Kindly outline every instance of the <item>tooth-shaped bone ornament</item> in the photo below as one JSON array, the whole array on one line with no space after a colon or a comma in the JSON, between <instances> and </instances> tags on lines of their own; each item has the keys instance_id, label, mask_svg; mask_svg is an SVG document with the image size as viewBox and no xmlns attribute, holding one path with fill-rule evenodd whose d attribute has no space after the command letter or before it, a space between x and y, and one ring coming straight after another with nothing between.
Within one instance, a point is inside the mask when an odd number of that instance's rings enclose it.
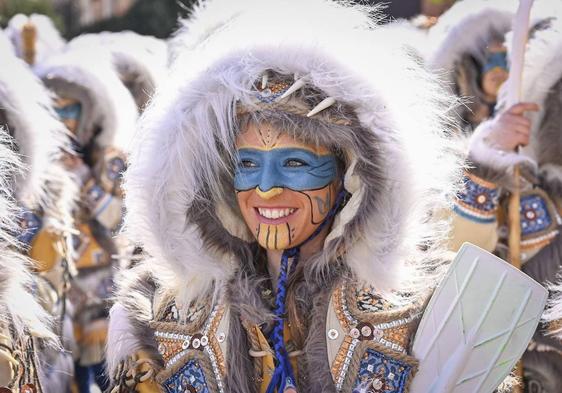
<instances>
[{"instance_id":1,"label":"tooth-shaped bone ornament","mask_svg":"<svg viewBox=\"0 0 562 393\"><path fill-rule=\"evenodd\" d=\"M304 78L300 78L293 83L278 99L278 101L283 99L289 96L304 86L305 86L306 82L305 82Z\"/></svg>"},{"instance_id":2,"label":"tooth-shaped bone ornament","mask_svg":"<svg viewBox=\"0 0 562 393\"><path fill-rule=\"evenodd\" d=\"M311 117L317 114L331 106L336 103L336 102L335 98L331 97L327 97L322 101L307 114L307 117Z\"/></svg>"}]
</instances>

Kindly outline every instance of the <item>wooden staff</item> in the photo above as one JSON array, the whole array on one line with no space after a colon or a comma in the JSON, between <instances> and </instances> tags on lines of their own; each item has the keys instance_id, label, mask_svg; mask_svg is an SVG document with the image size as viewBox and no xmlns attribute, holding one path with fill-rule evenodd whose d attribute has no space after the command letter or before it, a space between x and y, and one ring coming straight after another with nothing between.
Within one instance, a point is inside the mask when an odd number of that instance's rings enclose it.
<instances>
[{"instance_id":1,"label":"wooden staff","mask_svg":"<svg viewBox=\"0 0 562 393\"><path fill-rule=\"evenodd\" d=\"M527 43L530 18L530 11L534 0L520 0L518 9L513 22L512 31L512 45L510 71L507 82L507 108L508 108L520 102L522 93L521 89L523 73L525 49ZM520 210L520 169L518 164L514 168L514 188L511 194L508 205L508 213L509 235L508 241L509 251L508 258L511 264L519 269L521 268L521 253L520 249L521 241ZM516 374L521 380L521 384L514 388L514 393L521 393L524 391L523 382L523 366L521 361L517 365Z\"/></svg>"},{"instance_id":2,"label":"wooden staff","mask_svg":"<svg viewBox=\"0 0 562 393\"><path fill-rule=\"evenodd\" d=\"M37 31L35 25L29 20L23 27L21 32L22 42L22 56L26 63L31 66L35 63L36 51L36 47Z\"/></svg>"}]
</instances>

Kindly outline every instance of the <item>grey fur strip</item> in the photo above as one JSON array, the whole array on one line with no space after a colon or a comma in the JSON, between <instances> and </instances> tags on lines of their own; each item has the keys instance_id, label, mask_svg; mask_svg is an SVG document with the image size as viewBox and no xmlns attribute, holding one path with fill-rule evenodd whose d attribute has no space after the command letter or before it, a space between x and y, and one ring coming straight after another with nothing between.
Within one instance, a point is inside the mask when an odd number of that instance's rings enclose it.
<instances>
[{"instance_id":1,"label":"grey fur strip","mask_svg":"<svg viewBox=\"0 0 562 393\"><path fill-rule=\"evenodd\" d=\"M308 367L308 381L307 391L313 393L335 393L336 391L332 376L330 370L326 344L326 316L328 311L330 296L333 289L329 286L315 294L312 299L313 305L310 320L310 326L304 350Z\"/></svg>"},{"instance_id":2,"label":"grey fur strip","mask_svg":"<svg viewBox=\"0 0 562 393\"><path fill-rule=\"evenodd\" d=\"M551 243L543 248L539 252L523 265L522 270L531 277L540 283L544 285L548 283L554 283L562 265L562 236L559 234Z\"/></svg>"}]
</instances>

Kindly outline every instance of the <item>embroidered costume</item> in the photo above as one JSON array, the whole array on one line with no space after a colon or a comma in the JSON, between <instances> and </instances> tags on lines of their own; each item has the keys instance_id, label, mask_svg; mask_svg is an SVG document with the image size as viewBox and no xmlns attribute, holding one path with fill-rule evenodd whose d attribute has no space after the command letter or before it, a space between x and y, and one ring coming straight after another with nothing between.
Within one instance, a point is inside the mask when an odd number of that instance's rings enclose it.
<instances>
[{"instance_id":1,"label":"embroidered costume","mask_svg":"<svg viewBox=\"0 0 562 393\"><path fill-rule=\"evenodd\" d=\"M77 271L70 288L69 296L74 308L74 329L78 348L74 352L77 374L81 391L89 391L89 367L96 370L99 377L96 381L103 389L104 380L101 376L106 337L107 319L113 287L113 277L120 251L113 237L120 225L122 212L121 175L125 168L124 150L134 131L137 111L134 101L113 70L109 55L103 51L94 52L88 49L70 48L63 53L49 57L46 62L37 65L36 71L46 85L56 96L56 112L72 134L74 154L66 156L66 165L80 182L80 204L74 212L74 218L77 231L72 240L72 251Z\"/></svg>"},{"instance_id":2,"label":"embroidered costume","mask_svg":"<svg viewBox=\"0 0 562 393\"><path fill-rule=\"evenodd\" d=\"M62 163L63 152L70 149L70 141L63 124L58 121L52 107L51 98L39 79L35 77L25 63L6 50L0 50L3 63L0 73L0 124L14 139L13 149L22 157L25 169L5 191L16 199L18 209L15 218L19 228L15 234L21 253L31 257L35 292L40 303L56 323L54 327L66 350L72 350L73 336L68 313L67 292L73 262L68 251L71 242L72 222L71 213L77 197L77 187ZM57 349L39 346L38 350L40 361L44 366L43 385L46 392L59 392L68 390L73 368L71 355Z\"/></svg>"},{"instance_id":3,"label":"embroidered costume","mask_svg":"<svg viewBox=\"0 0 562 393\"><path fill-rule=\"evenodd\" d=\"M407 392L418 366L410 352L411 340L436 273L443 262L437 240L431 236L442 223L427 218L433 206L443 206L457 170L455 158L445 149L443 108L451 101L403 48L388 39L361 8L316 0L312 1L210 1L198 7L177 38L171 75L145 112L131 154L125 181L127 235L146 251L145 260L122 276L117 304L112 309L107 361L115 392L364 392ZM279 274L268 273L266 253L277 251L280 255ZM287 205L271 210L271 201L284 199ZM306 253L323 236L318 254ZM298 225L305 211L310 220ZM256 199L266 204L250 208Z\"/></svg>"},{"instance_id":4,"label":"embroidered costume","mask_svg":"<svg viewBox=\"0 0 562 393\"><path fill-rule=\"evenodd\" d=\"M562 41L562 31L560 27L559 12L551 11L552 18L545 20L531 31L526 51L522 93L522 101L537 103L541 108L540 112L527 115L532 122L530 144L519 153L501 151L492 146L488 138L491 121L482 122L470 138L468 158L472 165L465 177L464 190L460 192L454 207L451 248L456 249L465 241L472 242L503 257L507 257L507 243L508 231L507 222L509 193L513 186L513 166L519 164L522 169L520 206L522 270L537 281L545 285L556 282L562 259L560 230L562 223L561 215L560 158L560 128L556 119L560 116L559 103L561 71L557 63ZM543 326L537 332L523 359L525 369L526 389L530 391L553 392L561 385L561 342L548 334L549 327ZM500 99L499 106L504 104Z\"/></svg>"}]
</instances>

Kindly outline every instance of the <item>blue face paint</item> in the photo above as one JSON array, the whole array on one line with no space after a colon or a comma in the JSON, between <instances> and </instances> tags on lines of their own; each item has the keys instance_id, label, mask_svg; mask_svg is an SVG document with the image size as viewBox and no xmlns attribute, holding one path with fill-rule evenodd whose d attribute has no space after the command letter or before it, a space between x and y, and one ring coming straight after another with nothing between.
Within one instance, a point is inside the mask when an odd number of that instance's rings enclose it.
<instances>
[{"instance_id":1,"label":"blue face paint","mask_svg":"<svg viewBox=\"0 0 562 393\"><path fill-rule=\"evenodd\" d=\"M293 148L281 148L264 151L256 149L243 148L238 151L238 162L234 178L234 186L237 191L245 191L258 187L261 191L266 192L276 187L291 189L297 191L304 191L324 188L336 179L337 166L336 159L333 155L317 155L305 149Z\"/></svg>"},{"instance_id":2,"label":"blue face paint","mask_svg":"<svg viewBox=\"0 0 562 393\"><path fill-rule=\"evenodd\" d=\"M483 73L487 72L497 67L508 71L507 54L506 52L496 52L488 54L486 61L483 67Z\"/></svg>"},{"instance_id":3,"label":"blue face paint","mask_svg":"<svg viewBox=\"0 0 562 393\"><path fill-rule=\"evenodd\" d=\"M81 105L80 103L76 103L74 104L68 105L63 107L55 108L55 110L58 115L62 121L67 120L77 120L80 118L81 114Z\"/></svg>"}]
</instances>

